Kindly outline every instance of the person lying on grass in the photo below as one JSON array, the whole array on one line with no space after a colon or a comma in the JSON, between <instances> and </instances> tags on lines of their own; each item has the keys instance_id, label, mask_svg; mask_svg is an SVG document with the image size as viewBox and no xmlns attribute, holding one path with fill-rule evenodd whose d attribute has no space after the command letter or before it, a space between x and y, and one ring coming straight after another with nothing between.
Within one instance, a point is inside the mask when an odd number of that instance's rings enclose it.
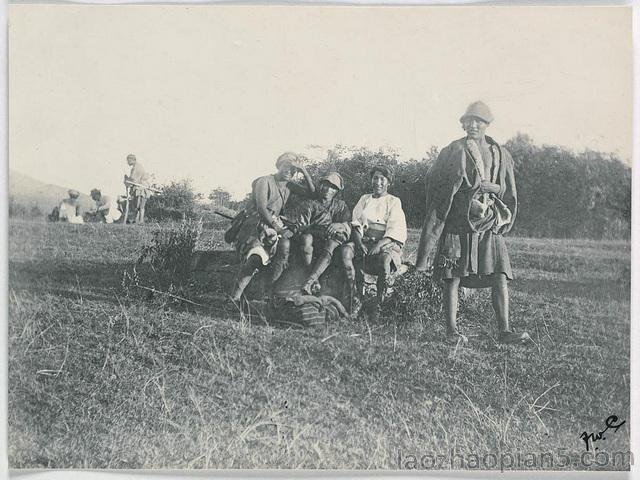
<instances>
[{"instance_id":1,"label":"person lying on grass","mask_svg":"<svg viewBox=\"0 0 640 480\"><path fill-rule=\"evenodd\" d=\"M234 242L242 263L230 298L235 302L239 301L245 289L259 269L271 263L272 269L268 284L273 287L284 271L288 263L290 248L290 239L293 235L292 231L286 227L280 215L292 192L308 199L315 191L314 184L305 167L298 163L298 155L287 151L276 160L277 173L257 178L252 184L252 194L251 199L241 218L241 224L235 238L229 240ZM297 172L303 173L305 185L301 185L292 181L293 177Z\"/></svg>"},{"instance_id":2,"label":"person lying on grass","mask_svg":"<svg viewBox=\"0 0 640 480\"><path fill-rule=\"evenodd\" d=\"M427 175L426 210L417 256L416 267L418 271L433 271L434 277L443 279L445 284L443 297L448 341L455 344L468 339L457 330L458 292L460 285L470 288L491 288L493 308L498 322L500 342L510 344L528 343L531 337L525 332L518 333L510 330L508 282L513 276L506 244L503 235L512 228L517 212L517 199L513 160L509 152L484 133L493 119L490 109L481 101L470 104L460 120L467 136L453 142L442 150Z\"/></svg>"},{"instance_id":3,"label":"person lying on grass","mask_svg":"<svg viewBox=\"0 0 640 480\"><path fill-rule=\"evenodd\" d=\"M311 271L301 289L303 293L309 295L320 290L319 279L331 263L334 251L349 239L351 232L351 211L342 199L337 198L337 194L343 190L344 184L342 177L336 171L324 176L320 181L316 198L303 202L299 207L295 222L299 234L298 240L302 253L304 265ZM314 249L319 250L320 254L312 267Z\"/></svg>"}]
</instances>

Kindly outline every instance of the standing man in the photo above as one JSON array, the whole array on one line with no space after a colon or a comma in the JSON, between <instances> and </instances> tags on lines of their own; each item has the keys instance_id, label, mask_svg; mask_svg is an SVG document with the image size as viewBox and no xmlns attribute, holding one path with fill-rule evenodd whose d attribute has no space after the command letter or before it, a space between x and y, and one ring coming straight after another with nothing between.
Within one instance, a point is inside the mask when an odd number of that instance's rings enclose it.
<instances>
[{"instance_id":1,"label":"standing man","mask_svg":"<svg viewBox=\"0 0 640 480\"><path fill-rule=\"evenodd\" d=\"M149 176L140 163L132 153L127 156L127 162L131 169L130 175L124 175L124 181L128 196L131 195L136 211L135 223L144 224L144 219L146 202L150 195L150 190L145 187L149 187ZM128 219L126 217L123 222L126 223Z\"/></svg>"},{"instance_id":2,"label":"standing man","mask_svg":"<svg viewBox=\"0 0 640 480\"><path fill-rule=\"evenodd\" d=\"M448 342L468 341L457 329L458 295L459 286L492 289L492 304L498 324L500 343L521 344L531 341L527 332L516 333L510 330L508 281L513 278L508 252L503 235L512 229L517 210L517 197L513 163L510 153L484 132L494 118L487 105L479 101L471 104L459 120L467 135L444 148L427 174L426 211L417 257L416 268L422 272L434 267L434 277L444 279L444 307Z\"/></svg>"}]
</instances>

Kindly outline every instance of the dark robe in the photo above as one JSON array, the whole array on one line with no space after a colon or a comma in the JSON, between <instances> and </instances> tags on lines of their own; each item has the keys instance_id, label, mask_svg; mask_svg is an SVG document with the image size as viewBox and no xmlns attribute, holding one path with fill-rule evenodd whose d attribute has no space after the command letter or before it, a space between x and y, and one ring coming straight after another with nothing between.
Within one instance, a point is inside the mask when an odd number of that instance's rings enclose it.
<instances>
[{"instance_id":1,"label":"dark robe","mask_svg":"<svg viewBox=\"0 0 640 480\"><path fill-rule=\"evenodd\" d=\"M493 273L505 273L508 278L513 278L505 243L502 236L512 228L517 212L517 197L512 156L508 151L489 137L485 137L492 157L491 165L487 169L489 176L484 178L501 186L498 193L489 195L493 208L481 219L474 217L474 205L488 196L479 192L482 179L477 159L470 149L466 137L453 142L442 150L426 177L426 212L417 254L416 267L420 270L427 270L434 266L444 278L489 275ZM500 214L506 212L510 218L507 224L503 224Z\"/></svg>"}]
</instances>

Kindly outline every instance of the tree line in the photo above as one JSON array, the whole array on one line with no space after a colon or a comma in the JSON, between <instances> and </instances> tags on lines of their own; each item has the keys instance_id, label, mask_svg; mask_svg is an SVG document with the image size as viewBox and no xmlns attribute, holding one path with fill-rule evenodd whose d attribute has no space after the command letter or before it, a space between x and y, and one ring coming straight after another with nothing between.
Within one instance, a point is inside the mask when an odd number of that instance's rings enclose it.
<instances>
[{"instance_id":1,"label":"tree line","mask_svg":"<svg viewBox=\"0 0 640 480\"><path fill-rule=\"evenodd\" d=\"M519 134L506 142L505 146L513 155L519 201L519 210L513 234L522 236L564 238L616 239L629 238L631 222L631 169L614 154L591 151L576 152L556 145L536 145L528 135ZM348 205L355 205L360 196L369 191L369 171L376 163L392 167L395 179L389 191L401 199L408 223L412 227L421 228L425 209L425 176L440 151L432 146L421 160L398 161L398 153L390 149L374 151L364 148L336 147L328 151L326 160L307 165L309 171L316 180L329 171L338 171L345 179L345 188L341 195ZM233 202L225 189L217 188L208 197L216 204L240 210L251 195L239 202Z\"/></svg>"},{"instance_id":2,"label":"tree line","mask_svg":"<svg viewBox=\"0 0 640 480\"><path fill-rule=\"evenodd\" d=\"M519 202L518 215L512 233L516 235L534 237L610 239L625 239L630 237L631 219L631 169L614 154L591 151L575 152L564 147L552 145L536 145L528 135L518 134L505 143L514 160ZM316 180L330 171L338 171L345 179L345 188L341 195L348 205L353 206L362 194L370 190L369 171L375 164L383 164L392 168L395 180L388 191L401 199L409 227L421 228L425 209L425 176L440 152L436 147L431 147L420 160L399 161L399 154L392 149L373 150L338 145L328 151L323 161L307 161L307 169ZM224 225L227 221L212 214L211 205L223 206L239 212L251 198L250 192L241 200L236 201L223 187L214 188L207 196L195 192L190 181L186 179L155 186L162 191L148 199L146 211L150 220L163 221L205 217L206 223ZM39 216L43 213L32 206L25 207L10 199L9 216Z\"/></svg>"}]
</instances>

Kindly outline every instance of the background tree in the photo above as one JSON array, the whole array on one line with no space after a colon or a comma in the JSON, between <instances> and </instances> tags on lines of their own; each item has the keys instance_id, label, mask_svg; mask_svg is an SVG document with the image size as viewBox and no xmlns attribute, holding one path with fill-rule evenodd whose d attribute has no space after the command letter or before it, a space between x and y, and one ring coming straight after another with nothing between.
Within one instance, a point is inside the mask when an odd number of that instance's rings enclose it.
<instances>
[{"instance_id":1,"label":"background tree","mask_svg":"<svg viewBox=\"0 0 640 480\"><path fill-rule=\"evenodd\" d=\"M222 188L217 186L208 196L214 205L219 206L226 207L230 207L231 199L231 194Z\"/></svg>"},{"instance_id":2,"label":"background tree","mask_svg":"<svg viewBox=\"0 0 640 480\"><path fill-rule=\"evenodd\" d=\"M548 145L538 146L526 134L518 134L504 144L514 157L519 200L519 210L513 232L517 235L539 237L610 239L615 238L628 238L630 234L631 204L631 170L616 155L587 150L577 153L564 147ZM438 149L432 146L421 160L398 161L399 154L393 149L373 150L338 145L327 151L326 159L307 166L316 181L330 171L338 171L346 181L342 196L349 206L353 207L361 195L370 191L369 171L376 163L391 167L395 180L388 191L401 199L408 225L415 228L421 228L425 210L425 176L438 155Z\"/></svg>"},{"instance_id":3,"label":"background tree","mask_svg":"<svg viewBox=\"0 0 640 480\"><path fill-rule=\"evenodd\" d=\"M154 194L148 199L146 207L146 217L152 220L179 220L187 218L194 218L197 204L196 201L202 196L194 191L190 179L184 179L179 181L173 181L166 185L155 187L160 189L161 193Z\"/></svg>"},{"instance_id":4,"label":"background tree","mask_svg":"<svg viewBox=\"0 0 640 480\"><path fill-rule=\"evenodd\" d=\"M591 151L576 153L564 147L544 145L537 147L527 135L519 134L507 142L506 147L513 154L519 200L519 212L513 233L525 236L552 237L582 237L598 239L615 238L627 238L630 233L631 191L631 170L614 155Z\"/></svg>"}]
</instances>

